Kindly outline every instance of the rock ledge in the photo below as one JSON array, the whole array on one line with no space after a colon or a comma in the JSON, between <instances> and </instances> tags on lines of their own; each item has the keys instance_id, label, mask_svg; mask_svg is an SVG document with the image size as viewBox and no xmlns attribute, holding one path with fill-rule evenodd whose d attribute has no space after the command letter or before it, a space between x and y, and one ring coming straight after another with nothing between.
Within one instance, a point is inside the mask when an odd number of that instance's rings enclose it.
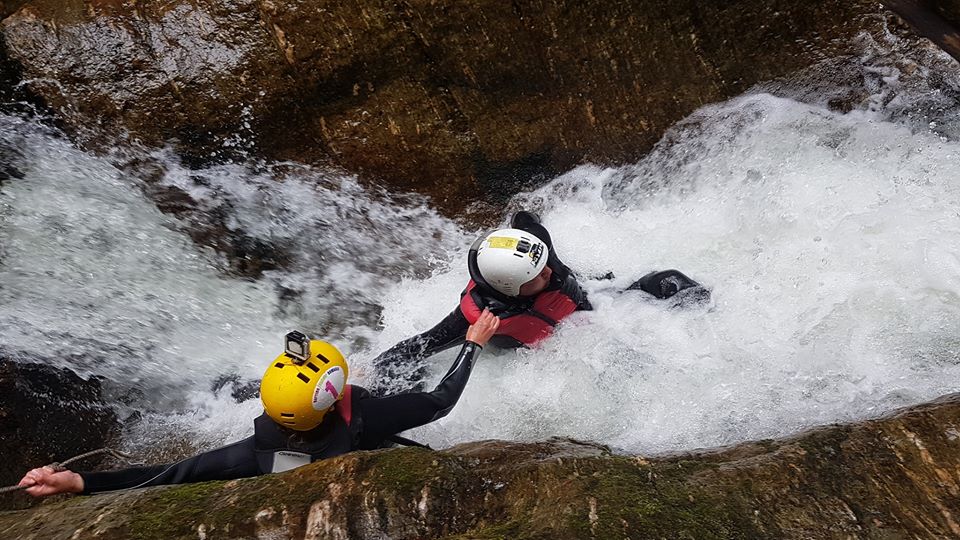
<instances>
[{"instance_id":1,"label":"rock ledge","mask_svg":"<svg viewBox=\"0 0 960 540\"><path fill-rule=\"evenodd\" d=\"M559 539L608 538L851 538L958 537L960 528L960 393L877 420L815 429L784 440L754 442L727 448L654 458L613 455L601 446L559 439L539 443L475 442L436 452L416 448L354 453L282 474L235 481L157 488L66 500L27 511L0 513L0 537L28 539L213 538L330 539L361 538L526 538Z\"/></svg>"}]
</instances>

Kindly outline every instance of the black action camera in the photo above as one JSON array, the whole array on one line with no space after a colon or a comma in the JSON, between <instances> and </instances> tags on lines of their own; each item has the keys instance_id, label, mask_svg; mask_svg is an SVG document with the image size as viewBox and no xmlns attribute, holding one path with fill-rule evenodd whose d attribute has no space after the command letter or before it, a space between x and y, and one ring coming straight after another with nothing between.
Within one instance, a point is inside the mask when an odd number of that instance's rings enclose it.
<instances>
[{"instance_id":1,"label":"black action camera","mask_svg":"<svg viewBox=\"0 0 960 540\"><path fill-rule=\"evenodd\" d=\"M298 364L305 362L310 357L310 347L309 338L304 334L298 331L291 331L285 335L285 354L292 359Z\"/></svg>"}]
</instances>

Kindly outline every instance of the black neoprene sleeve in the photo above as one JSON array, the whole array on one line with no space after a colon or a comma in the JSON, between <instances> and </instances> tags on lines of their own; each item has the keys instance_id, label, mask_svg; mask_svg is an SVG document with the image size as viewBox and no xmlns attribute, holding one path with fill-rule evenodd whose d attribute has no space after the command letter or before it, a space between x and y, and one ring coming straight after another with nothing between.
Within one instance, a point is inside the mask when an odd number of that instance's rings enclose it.
<instances>
[{"instance_id":1,"label":"black neoprene sleeve","mask_svg":"<svg viewBox=\"0 0 960 540\"><path fill-rule=\"evenodd\" d=\"M368 388L375 395L383 395L397 388L412 388L416 390L423 390L422 381L425 369L425 358L459 344L464 341L469 324L458 306L447 316L430 330L402 341L382 353L373 361L382 378Z\"/></svg>"},{"instance_id":2,"label":"black neoprene sleeve","mask_svg":"<svg viewBox=\"0 0 960 540\"><path fill-rule=\"evenodd\" d=\"M438 385L431 392L415 392L361 400L356 404L363 419L363 426L360 435L360 449L377 448L387 437L428 423L447 415L453 408L459 399L468 381L476 358L482 349L479 345L468 341L463 346L456 360Z\"/></svg>"},{"instance_id":3,"label":"black neoprene sleeve","mask_svg":"<svg viewBox=\"0 0 960 540\"><path fill-rule=\"evenodd\" d=\"M140 467L133 467L119 470L99 472L79 472L84 482L84 494L150 486L242 478L260 475L254 450L254 437L249 437L235 443L199 454L175 463Z\"/></svg>"},{"instance_id":4,"label":"black neoprene sleeve","mask_svg":"<svg viewBox=\"0 0 960 540\"><path fill-rule=\"evenodd\" d=\"M422 333L402 341L379 355L374 361L376 366L381 366L418 361L458 344L464 340L469 324L458 306L440 322L432 328Z\"/></svg>"}]
</instances>

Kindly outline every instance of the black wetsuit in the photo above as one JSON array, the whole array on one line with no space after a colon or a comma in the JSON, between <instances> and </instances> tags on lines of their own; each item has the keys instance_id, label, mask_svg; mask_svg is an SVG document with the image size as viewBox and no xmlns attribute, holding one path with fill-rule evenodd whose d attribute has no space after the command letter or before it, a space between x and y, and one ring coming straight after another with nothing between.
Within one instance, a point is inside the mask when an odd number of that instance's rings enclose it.
<instances>
[{"instance_id":1,"label":"black wetsuit","mask_svg":"<svg viewBox=\"0 0 960 540\"><path fill-rule=\"evenodd\" d=\"M175 463L131 468L113 471L80 473L84 481L85 493L90 493L159 485L233 479L280 471L321 459L332 457L351 451L381 448L387 439L396 434L428 423L448 415L464 390L481 347L471 342L466 342L456 360L436 388L429 392L415 392L376 398L361 387L350 386L350 412L344 415L332 410L316 429L301 432L282 427L264 414L255 419L255 435L242 440Z\"/></svg>"},{"instance_id":2,"label":"black wetsuit","mask_svg":"<svg viewBox=\"0 0 960 540\"><path fill-rule=\"evenodd\" d=\"M558 291L573 303L576 311L592 310L592 306L571 270L561 262L555 250L549 233L534 214L519 211L512 220L511 227L531 233L547 245L549 252L547 264L553 272L548 286L536 296L527 298L521 297L507 297L480 284L472 284L460 296L470 295L472 303L478 307L488 309L503 321L513 316L532 313L539 318L544 316L533 309L537 299ZM462 343L470 324L464 313L462 300L460 305L436 325L427 331L402 341L382 353L373 361L379 370L381 383L400 384L404 387L415 387L424 374L424 360L430 356ZM489 340L492 345L502 348L515 348L527 345L520 340L500 332ZM374 386L373 393L381 393L389 390L383 386ZM555 326L558 320L547 320L550 325Z\"/></svg>"}]
</instances>

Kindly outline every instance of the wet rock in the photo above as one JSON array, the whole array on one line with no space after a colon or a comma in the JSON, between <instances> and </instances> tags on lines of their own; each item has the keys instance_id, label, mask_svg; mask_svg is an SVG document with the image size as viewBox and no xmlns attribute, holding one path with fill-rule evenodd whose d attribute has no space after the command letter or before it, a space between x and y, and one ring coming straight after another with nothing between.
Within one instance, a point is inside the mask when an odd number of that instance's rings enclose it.
<instances>
[{"instance_id":1,"label":"wet rock","mask_svg":"<svg viewBox=\"0 0 960 540\"><path fill-rule=\"evenodd\" d=\"M32 2L4 22L4 28L18 29L5 35L11 54L28 67L28 76L43 74L44 79L33 83L58 111L63 111L82 143L100 136L102 128L119 127L118 119L133 128L130 134L154 146L169 138L181 140L185 151L211 141L213 133L236 132L245 108L257 100L260 89L246 77L253 73L266 79L285 79L275 68L278 57L252 54L257 47L268 53L255 2L233 1L204 2L205 9L194 8L189 2L95 2L53 0ZM151 123L158 127L153 134L141 128ZM28 48L30 57L19 55Z\"/></svg>"},{"instance_id":2,"label":"wet rock","mask_svg":"<svg viewBox=\"0 0 960 540\"><path fill-rule=\"evenodd\" d=\"M112 409L103 404L100 383L96 378L84 379L69 370L53 367L44 363L23 363L0 357L0 454L4 460L0 473L0 486L13 485L19 481L24 472L32 468L67 459L80 454L115 444L119 431L118 421ZM36 501L22 493L0 494L0 509L25 508ZM92 468L99 463L98 458L90 458L81 465ZM0 533L0 537L14 538Z\"/></svg>"},{"instance_id":3,"label":"wet rock","mask_svg":"<svg viewBox=\"0 0 960 540\"><path fill-rule=\"evenodd\" d=\"M490 0L459 2L365 0L347 3L286 0L192 0L121 2L98 0L31 0L1 25L11 56L23 64L31 84L64 118L82 143L101 148L126 135L153 147L176 139L178 151L198 163L252 150L269 159L330 164L401 189L428 193L439 206L458 211L472 201L502 202L513 193L584 160L610 164L633 161L649 149L667 127L701 105L735 95L757 82L782 76L834 56L852 53L851 38L862 31L884 31L876 4L865 0L804 2L780 0L739 0L725 3L679 2L523 1L508 5Z\"/></svg>"},{"instance_id":4,"label":"wet rock","mask_svg":"<svg viewBox=\"0 0 960 540\"><path fill-rule=\"evenodd\" d=\"M19 64L10 60L7 55L5 42L0 34L0 103L11 101L15 86L19 83L21 77L20 74Z\"/></svg>"},{"instance_id":5,"label":"wet rock","mask_svg":"<svg viewBox=\"0 0 960 540\"><path fill-rule=\"evenodd\" d=\"M0 21L1 21L16 11L19 7L23 5L28 0L0 0Z\"/></svg>"},{"instance_id":6,"label":"wet rock","mask_svg":"<svg viewBox=\"0 0 960 540\"><path fill-rule=\"evenodd\" d=\"M727 448L660 457L618 456L601 446L560 439L540 443L474 442L438 452L415 448L355 453L306 466L289 473L243 480L158 488L74 499L25 512L0 514L0 535L25 539L53 537L70 530L71 538L272 538L276 539L405 538L540 538L563 539L606 538L943 538L960 536L960 479L960 398L957 394L874 421L820 428L783 440L754 442Z\"/></svg>"},{"instance_id":7,"label":"wet rock","mask_svg":"<svg viewBox=\"0 0 960 540\"><path fill-rule=\"evenodd\" d=\"M40 97L30 91L25 85L21 85L22 77L22 69L19 63L8 56L6 44L3 36L0 32L0 113L17 113L30 115L39 111L48 113ZM5 1L0 0L0 22L24 4L26 0ZM8 169L5 174L8 178L15 175ZM2 165L0 165L0 175L4 174Z\"/></svg>"},{"instance_id":8,"label":"wet rock","mask_svg":"<svg viewBox=\"0 0 960 540\"><path fill-rule=\"evenodd\" d=\"M935 11L949 22L956 28L960 28L960 3L955 0L928 0L919 3L934 7Z\"/></svg>"},{"instance_id":9,"label":"wet rock","mask_svg":"<svg viewBox=\"0 0 960 540\"><path fill-rule=\"evenodd\" d=\"M260 381L256 380L242 379L238 374L233 373L217 376L211 385L211 390L216 397L229 391L230 396L238 403L239 403L260 397Z\"/></svg>"},{"instance_id":10,"label":"wet rock","mask_svg":"<svg viewBox=\"0 0 960 540\"><path fill-rule=\"evenodd\" d=\"M931 40L956 59L960 61L960 2L953 0L882 0L883 5L899 15L918 33Z\"/></svg>"}]
</instances>

